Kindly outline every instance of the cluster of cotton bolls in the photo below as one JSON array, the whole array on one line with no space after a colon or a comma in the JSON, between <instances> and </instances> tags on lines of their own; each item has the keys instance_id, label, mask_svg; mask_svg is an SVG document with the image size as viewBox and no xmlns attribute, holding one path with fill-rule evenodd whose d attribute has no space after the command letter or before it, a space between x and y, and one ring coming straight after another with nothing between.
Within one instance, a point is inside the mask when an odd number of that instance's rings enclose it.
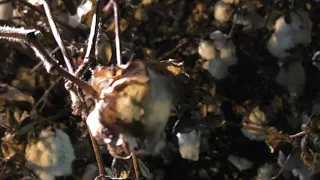
<instances>
[{"instance_id":1,"label":"cluster of cotton bolls","mask_svg":"<svg viewBox=\"0 0 320 180\"><path fill-rule=\"evenodd\" d=\"M283 59L290 58L292 59L290 49L292 52L294 48L299 47L299 45L308 46L311 42L311 32L313 24L309 18L307 12L300 10L295 11L290 11L287 15L279 17L276 21L274 27L274 32L269 39L267 43L267 48L271 54L279 59L280 70L276 78L276 81L285 88L293 95L300 96L303 92L306 79L305 71L301 63L295 60L291 61L290 60L283 63Z\"/></svg>"},{"instance_id":2,"label":"cluster of cotton bolls","mask_svg":"<svg viewBox=\"0 0 320 180\"><path fill-rule=\"evenodd\" d=\"M298 48L308 46L311 42L313 24L309 17L308 12L298 9L291 9L280 15L274 22L273 31L268 38L264 47L269 53L277 59L276 63L278 64L279 70L274 80L285 89L291 95L298 98L304 91L306 80L306 73L301 60L293 55ZM228 68L238 63L236 51L239 51L234 44L230 35L227 35L216 29L210 36L210 40L202 41L199 43L198 52L203 62L202 66L217 80L223 80L229 75ZM267 23L265 19L256 12L256 8L251 1L227 0L220 0L215 3L214 12L215 20L221 25L231 24L236 25L242 25L242 31L250 29L258 29L264 27ZM289 172L290 176L288 179L293 176L301 180L311 180L315 173L320 172L320 166L316 165L315 169L310 169L300 158L301 150L291 154L288 159L280 150L279 155L278 163L283 170ZM242 124L254 127L264 127L268 125L268 119L265 112L257 106L251 110L249 115L243 117ZM270 179L278 173L275 169L276 164L267 163L258 169L258 180ZM266 140L266 134L244 128L242 128L242 133L251 140L262 141ZM244 168L249 168L250 163L230 155L228 160L241 171ZM313 65L320 70L320 50L312 57ZM313 105L313 112L320 113L319 108ZM231 32L234 30L232 26Z\"/></svg>"},{"instance_id":3,"label":"cluster of cotton bolls","mask_svg":"<svg viewBox=\"0 0 320 180\"><path fill-rule=\"evenodd\" d=\"M26 167L32 170L40 179L45 180L54 180L56 176L64 176L72 174L72 164L75 158L74 150L69 137L66 133L59 129L52 130L48 128L41 131L39 135L39 138L34 140L30 140L27 146L25 151Z\"/></svg>"},{"instance_id":4,"label":"cluster of cotton bolls","mask_svg":"<svg viewBox=\"0 0 320 180\"><path fill-rule=\"evenodd\" d=\"M208 70L212 76L219 80L222 79L226 78L228 74L228 67L236 64L238 60L236 56L236 50L235 46L231 40L229 39L227 35L219 31L214 31L210 36L211 41L203 41L200 43L198 51L201 57L205 60L206 60L203 64L203 68Z\"/></svg>"}]
</instances>

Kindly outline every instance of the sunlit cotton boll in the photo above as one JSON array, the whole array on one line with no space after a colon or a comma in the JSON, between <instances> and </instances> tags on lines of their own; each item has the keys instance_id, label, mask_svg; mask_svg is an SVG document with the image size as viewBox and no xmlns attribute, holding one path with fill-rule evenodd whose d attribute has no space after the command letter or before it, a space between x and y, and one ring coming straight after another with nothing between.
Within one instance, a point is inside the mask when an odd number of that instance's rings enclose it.
<instances>
[{"instance_id":1,"label":"sunlit cotton boll","mask_svg":"<svg viewBox=\"0 0 320 180\"><path fill-rule=\"evenodd\" d=\"M306 46L310 44L311 40L311 35L312 25L313 25L306 12L302 11L293 11L287 16L289 17L282 16L276 21L275 26L275 32L270 38L267 43L267 47L270 53L276 57L283 58L288 56L291 54L284 52L293 48L300 44L304 45ZM286 23L286 18L288 20Z\"/></svg>"},{"instance_id":2,"label":"sunlit cotton boll","mask_svg":"<svg viewBox=\"0 0 320 180\"><path fill-rule=\"evenodd\" d=\"M212 76L216 78L217 79L222 79L226 78L228 74L228 70L229 66L234 65L236 64L238 60L236 56L236 49L233 43L228 37L227 35L219 31L214 31L214 32L210 34L211 42L209 41L202 41L199 45L199 52L200 56L206 60L208 60L203 64L203 68L208 70Z\"/></svg>"},{"instance_id":3,"label":"sunlit cotton boll","mask_svg":"<svg viewBox=\"0 0 320 180\"><path fill-rule=\"evenodd\" d=\"M214 45L213 42L209 41L201 41L198 48L198 52L201 58L205 59L206 60L211 60L215 58L216 56L216 50Z\"/></svg>"},{"instance_id":4,"label":"sunlit cotton boll","mask_svg":"<svg viewBox=\"0 0 320 180\"><path fill-rule=\"evenodd\" d=\"M40 132L39 138L36 142L30 141L27 146L25 153L26 163L26 167L32 170L40 179L45 180L54 180L56 176L61 176L68 175L72 173L72 163L75 159L74 150L70 140L69 136L60 129L56 129L55 132L49 129L45 129Z\"/></svg>"},{"instance_id":5,"label":"sunlit cotton boll","mask_svg":"<svg viewBox=\"0 0 320 180\"><path fill-rule=\"evenodd\" d=\"M233 13L234 10L233 9L231 5L226 3L222 1L217 1L214 8L214 16L216 20L220 23L226 23L230 20L231 20Z\"/></svg>"},{"instance_id":6,"label":"sunlit cotton boll","mask_svg":"<svg viewBox=\"0 0 320 180\"><path fill-rule=\"evenodd\" d=\"M260 110L260 109L257 105L251 112L249 116L250 117L244 117L243 119L243 123L254 127L262 127L268 123L266 116L264 112ZM252 140L256 140L260 141L265 139L265 134L263 133L251 130L248 130L244 128L242 128L242 133L248 138Z\"/></svg>"},{"instance_id":7,"label":"sunlit cotton boll","mask_svg":"<svg viewBox=\"0 0 320 180\"><path fill-rule=\"evenodd\" d=\"M182 157L182 158L191 160L196 161L199 159L200 145L200 136L201 138L200 132L199 132L196 130L192 130L191 132L187 133L177 133L176 137L177 136L179 144L179 151Z\"/></svg>"},{"instance_id":8,"label":"sunlit cotton boll","mask_svg":"<svg viewBox=\"0 0 320 180\"><path fill-rule=\"evenodd\" d=\"M301 63L297 62L294 62L280 67L280 70L276 78L277 83L278 83L286 89L291 94L296 96L300 96L303 92L306 79L306 76L305 71Z\"/></svg>"}]
</instances>

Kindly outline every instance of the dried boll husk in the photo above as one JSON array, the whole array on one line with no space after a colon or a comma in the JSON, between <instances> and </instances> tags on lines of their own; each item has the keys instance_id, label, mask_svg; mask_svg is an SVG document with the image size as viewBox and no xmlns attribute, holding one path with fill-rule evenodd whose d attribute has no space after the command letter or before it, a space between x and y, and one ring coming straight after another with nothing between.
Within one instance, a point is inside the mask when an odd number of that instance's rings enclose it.
<instances>
[{"instance_id":1,"label":"dried boll husk","mask_svg":"<svg viewBox=\"0 0 320 180\"><path fill-rule=\"evenodd\" d=\"M136 153L157 153L163 148L165 137L164 129L171 111L171 106L176 95L175 91L177 90L174 75L166 69L165 64L150 62L135 61L128 64L126 68L115 67L111 68L103 67L97 67L94 71L94 77L92 80L92 87L99 93L100 98L96 100L96 104L95 108L90 114L87 120L87 124L95 138L113 146L117 146L121 145L123 140L127 143L130 151L136 150L142 150ZM142 145L142 147L137 146Z\"/></svg>"},{"instance_id":2,"label":"dried boll husk","mask_svg":"<svg viewBox=\"0 0 320 180\"><path fill-rule=\"evenodd\" d=\"M267 118L264 112L262 111L261 110L259 106L257 106L249 113L251 114L247 117L244 117L243 119L243 123L255 127L264 127L268 122ZM246 137L252 140L255 140L260 141L265 139L266 137L264 133L259 132L251 130L248 130L244 128L241 129L241 130Z\"/></svg>"},{"instance_id":3,"label":"dried boll husk","mask_svg":"<svg viewBox=\"0 0 320 180\"><path fill-rule=\"evenodd\" d=\"M55 131L48 129L43 129L39 135L39 139L34 141L30 140L27 145L25 152L26 163L26 167L32 170L40 179L53 180L55 179L55 176L61 176L68 175L72 173L72 163L75 159L74 150L69 137L66 133L59 129L55 129Z\"/></svg>"}]
</instances>

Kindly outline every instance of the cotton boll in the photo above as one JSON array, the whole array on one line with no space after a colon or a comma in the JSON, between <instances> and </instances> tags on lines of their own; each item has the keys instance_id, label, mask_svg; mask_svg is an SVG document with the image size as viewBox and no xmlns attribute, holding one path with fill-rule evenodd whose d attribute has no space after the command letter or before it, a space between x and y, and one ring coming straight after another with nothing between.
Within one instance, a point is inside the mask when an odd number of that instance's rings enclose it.
<instances>
[{"instance_id":1,"label":"cotton boll","mask_svg":"<svg viewBox=\"0 0 320 180\"><path fill-rule=\"evenodd\" d=\"M267 45L266 45L269 52L274 56L280 58L284 58L290 56L290 54L286 52L285 51L284 49L280 48L279 41L278 43L277 38L275 34L273 34L269 39L267 42ZM289 40L285 41L290 44L288 45L293 44L293 42L289 42L290 38Z\"/></svg>"},{"instance_id":2,"label":"cotton boll","mask_svg":"<svg viewBox=\"0 0 320 180\"><path fill-rule=\"evenodd\" d=\"M179 144L179 151L182 157L182 158L191 160L196 161L199 159L200 143L200 133L196 130L192 130L191 132L187 133L177 133L176 137L177 136Z\"/></svg>"},{"instance_id":3,"label":"cotton boll","mask_svg":"<svg viewBox=\"0 0 320 180\"><path fill-rule=\"evenodd\" d=\"M220 23L225 23L229 21L230 20L231 20L233 12L234 11L231 5L226 3L222 1L217 1L216 5L215 3L214 12L214 16L216 20Z\"/></svg>"},{"instance_id":4,"label":"cotton boll","mask_svg":"<svg viewBox=\"0 0 320 180\"><path fill-rule=\"evenodd\" d=\"M199 52L200 54L201 52L203 57L206 51L207 53L206 52L207 59L208 61L203 63L203 68L208 70L211 75L217 79L222 79L226 78L228 74L228 70L229 66L234 65L236 64L238 60L236 56L236 50L235 46L231 40L229 39L227 35L222 33L219 31L215 31L209 35L212 40L212 44L211 42L209 47L207 45L208 50L204 51L204 48L200 48L200 47L205 46L200 44L199 48ZM208 41L207 44L209 44L209 43Z\"/></svg>"},{"instance_id":5,"label":"cotton boll","mask_svg":"<svg viewBox=\"0 0 320 180\"><path fill-rule=\"evenodd\" d=\"M219 53L220 55L215 58L218 60L220 60L224 62L229 66L234 65L236 64L238 60L236 56L236 48L233 42L229 39L227 35L222 33L222 32L217 30L210 34L210 37L213 41L214 45Z\"/></svg>"},{"instance_id":6,"label":"cotton boll","mask_svg":"<svg viewBox=\"0 0 320 180\"><path fill-rule=\"evenodd\" d=\"M268 123L266 116L264 112L260 110L261 109L257 106L251 111L249 117L244 117L243 119L243 123L254 127L255 126L257 127L262 126L262 127ZM244 128L242 128L242 133L248 138L252 140L259 140L257 141L264 140L265 138L265 134L263 133L251 130L248 130Z\"/></svg>"},{"instance_id":7,"label":"cotton boll","mask_svg":"<svg viewBox=\"0 0 320 180\"><path fill-rule=\"evenodd\" d=\"M46 130L42 130L39 136L39 140L35 142L29 142L26 149L25 153L26 163L26 167L27 167L34 171L34 173L42 179L55 179L55 176L61 176L68 175L72 173L72 163L75 159L74 151L69 136L60 129L56 129L55 132L48 129L44 129Z\"/></svg>"},{"instance_id":8,"label":"cotton boll","mask_svg":"<svg viewBox=\"0 0 320 180\"><path fill-rule=\"evenodd\" d=\"M216 56L216 52L214 44L210 41L201 41L198 48L198 52L201 57L202 58L206 60L211 60L215 58Z\"/></svg>"},{"instance_id":9,"label":"cotton boll","mask_svg":"<svg viewBox=\"0 0 320 180\"><path fill-rule=\"evenodd\" d=\"M297 11L295 12L290 12L289 16L290 16L291 23L287 24L285 20L285 17L283 16L278 19L275 24L275 32L279 46L283 49L289 49L299 44L308 45L311 41L311 37L312 23L309 18L307 13L303 11Z\"/></svg>"},{"instance_id":10,"label":"cotton boll","mask_svg":"<svg viewBox=\"0 0 320 180\"><path fill-rule=\"evenodd\" d=\"M311 37L312 23L309 18L307 13L303 11L298 11L296 12L290 12L289 17L291 21L290 23L285 21L286 17L282 16L275 21L275 32L270 38L267 44L267 47L270 53L277 57L281 58L291 55L283 51L289 50L295 47L300 44L307 46L311 41Z\"/></svg>"},{"instance_id":11,"label":"cotton boll","mask_svg":"<svg viewBox=\"0 0 320 180\"><path fill-rule=\"evenodd\" d=\"M285 88L286 88L289 93L294 95L299 96L303 93L304 89L304 85L306 80L306 75L303 66L298 62L295 62L288 64L288 67L281 67L279 72L276 78L276 80L279 84Z\"/></svg>"},{"instance_id":12,"label":"cotton boll","mask_svg":"<svg viewBox=\"0 0 320 180\"><path fill-rule=\"evenodd\" d=\"M214 60L212 61L208 61L203 64L203 68L208 70L209 73L215 78L219 80L226 78L228 74L228 65L221 61Z\"/></svg>"},{"instance_id":13,"label":"cotton boll","mask_svg":"<svg viewBox=\"0 0 320 180\"><path fill-rule=\"evenodd\" d=\"M232 155L229 155L228 157L228 161L233 165L240 171L246 170L251 168L253 167L253 163L247 159L245 158Z\"/></svg>"}]
</instances>

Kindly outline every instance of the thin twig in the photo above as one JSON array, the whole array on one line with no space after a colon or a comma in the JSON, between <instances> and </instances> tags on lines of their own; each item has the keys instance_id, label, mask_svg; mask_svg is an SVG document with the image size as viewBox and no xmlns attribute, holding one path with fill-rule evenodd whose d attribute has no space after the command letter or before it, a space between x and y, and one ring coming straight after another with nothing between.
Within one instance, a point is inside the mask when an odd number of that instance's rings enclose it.
<instances>
[{"instance_id":1,"label":"thin twig","mask_svg":"<svg viewBox=\"0 0 320 180\"><path fill-rule=\"evenodd\" d=\"M89 94L96 98L98 98L98 93L89 85L85 82L74 76L60 66L57 61L51 56L49 54L43 46L39 41L37 37L37 35L41 33L40 32L36 30L32 29L14 28L5 26L0 26L0 39L1 39L13 42L23 42L29 44L36 54L38 58L42 60L44 65L44 66L49 73L53 71L53 69L57 70L58 73L65 78L71 81L75 84L77 85Z\"/></svg>"},{"instance_id":2,"label":"thin twig","mask_svg":"<svg viewBox=\"0 0 320 180\"><path fill-rule=\"evenodd\" d=\"M74 74L74 71L69 59L67 53L66 49L61 38L55 23L53 19L53 17L51 13L50 8L46 1L47 0L42 0L44 9L50 26L52 33L62 53L63 57L68 69L71 74Z\"/></svg>"},{"instance_id":3,"label":"thin twig","mask_svg":"<svg viewBox=\"0 0 320 180\"><path fill-rule=\"evenodd\" d=\"M116 2L113 0L109 0L112 2L113 2L114 17L115 31L115 38L116 50L117 62L118 66L121 66L122 62L121 57L121 49L120 45L119 30L118 12L118 10Z\"/></svg>"},{"instance_id":4,"label":"thin twig","mask_svg":"<svg viewBox=\"0 0 320 180\"><path fill-rule=\"evenodd\" d=\"M42 96L34 106L32 109L32 113L34 111L36 111L36 110L39 105L49 94L49 93L55 86L62 78L63 77L59 77L54 83L50 85L50 86L45 92Z\"/></svg>"},{"instance_id":5,"label":"thin twig","mask_svg":"<svg viewBox=\"0 0 320 180\"><path fill-rule=\"evenodd\" d=\"M158 58L156 59L158 60L162 60L166 57L168 57L175 52L180 48L187 43L187 39L184 39L172 49L169 51L165 53L161 56Z\"/></svg>"},{"instance_id":6,"label":"thin twig","mask_svg":"<svg viewBox=\"0 0 320 180\"><path fill-rule=\"evenodd\" d=\"M96 21L100 19L98 11L99 11L98 7L100 7L100 4L98 4L102 0L98 1L96 6L97 7L92 20L90 34L88 40L87 48L84 59L82 63L76 71L75 75L78 77L81 77L87 69L90 64L90 58L89 60L90 55L94 40L95 35L97 32L99 28L99 23ZM110 11L112 3L110 0L104 9L105 11L106 7L109 7L108 11ZM98 39L96 38L95 38L96 40Z\"/></svg>"},{"instance_id":7,"label":"thin twig","mask_svg":"<svg viewBox=\"0 0 320 180\"><path fill-rule=\"evenodd\" d=\"M24 0L15 0L24 5L35 11L44 16L46 16L45 12L41 9L40 9L37 7ZM81 29L72 27L72 26L63 21L62 21L59 19L55 17L53 17L53 19L54 21L68 29L73 31L74 32L79 33L79 31L83 31ZM81 32L82 35L85 32Z\"/></svg>"}]
</instances>

